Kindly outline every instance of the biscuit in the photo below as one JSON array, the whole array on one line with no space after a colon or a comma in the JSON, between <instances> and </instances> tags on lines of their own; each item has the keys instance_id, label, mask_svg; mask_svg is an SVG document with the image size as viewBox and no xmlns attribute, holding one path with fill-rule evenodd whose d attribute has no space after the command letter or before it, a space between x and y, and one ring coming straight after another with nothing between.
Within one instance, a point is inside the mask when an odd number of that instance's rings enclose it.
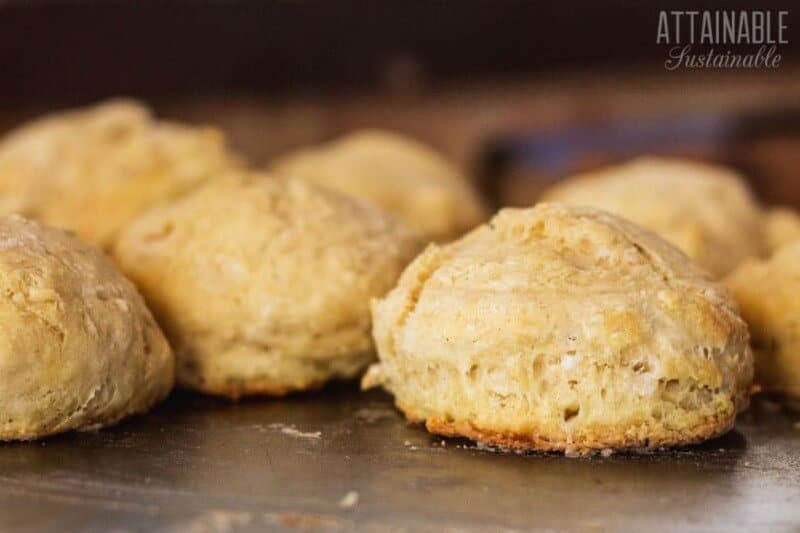
<instances>
[{"instance_id":1,"label":"biscuit","mask_svg":"<svg viewBox=\"0 0 800 533\"><path fill-rule=\"evenodd\" d=\"M413 235L390 216L374 207L298 179L279 180L263 175L241 175L218 180L173 203L152 210L140 217L122 232L113 252L119 265L140 288L177 351L178 382L187 387L232 398L256 394L277 395L318 387L331 378L353 378L375 357L370 332L369 300L388 291L419 246Z\"/></svg>"},{"instance_id":2,"label":"biscuit","mask_svg":"<svg viewBox=\"0 0 800 533\"><path fill-rule=\"evenodd\" d=\"M738 302L743 316L749 324L755 358L756 380L763 390L783 394L795 399L800 398L800 241L796 241L781 248L768 260L752 259L744 262L725 280Z\"/></svg>"},{"instance_id":3,"label":"biscuit","mask_svg":"<svg viewBox=\"0 0 800 533\"><path fill-rule=\"evenodd\" d=\"M167 342L134 286L117 271L103 253L60 230L49 228L16 216L0 218L0 277L3 289L0 299L0 440L24 440L38 438L70 430L87 430L111 425L130 415L145 412L169 393L174 383L174 358Z\"/></svg>"},{"instance_id":4,"label":"biscuit","mask_svg":"<svg viewBox=\"0 0 800 533\"><path fill-rule=\"evenodd\" d=\"M771 254L786 245L796 241L800 240L800 215L794 209L783 207L777 207L767 210L764 217L764 246L767 252Z\"/></svg>"},{"instance_id":5,"label":"biscuit","mask_svg":"<svg viewBox=\"0 0 800 533\"><path fill-rule=\"evenodd\" d=\"M728 273L746 257L761 255L761 210L744 181L733 171L720 167L675 159L643 157L624 164L569 179L545 192L543 198L547 201L592 206L612 212L656 233L680 248L699 265L718 278Z\"/></svg>"},{"instance_id":6,"label":"biscuit","mask_svg":"<svg viewBox=\"0 0 800 533\"><path fill-rule=\"evenodd\" d=\"M440 242L456 238L485 220L486 214L483 205L470 185L454 166L429 148L408 138L390 132L367 130L349 135L323 146L301 150L283 157L276 162L272 169L279 175L298 176L354 197L370 201L391 213L419 232L426 240Z\"/></svg>"},{"instance_id":7,"label":"biscuit","mask_svg":"<svg viewBox=\"0 0 800 533\"><path fill-rule=\"evenodd\" d=\"M91 107L50 115L22 126L0 139L0 214L18 213L51 225L75 231L83 240L108 248L118 231L136 215L151 206L181 195L234 163L219 132L210 128L196 128L154 119L145 107L132 101L114 100Z\"/></svg>"},{"instance_id":8,"label":"biscuit","mask_svg":"<svg viewBox=\"0 0 800 533\"><path fill-rule=\"evenodd\" d=\"M611 214L591 208L544 204L528 209L503 209L487 224L446 246L430 245L402 274L398 286L373 304L374 335L379 358L362 380L363 387L381 385L393 394L397 405L411 421L424 422L428 430L440 435L469 437L485 444L509 448L586 453L602 449L654 448L699 442L730 430L738 411L748 405L753 363L745 324L726 290L713 282L681 252L654 234Z\"/></svg>"}]
</instances>

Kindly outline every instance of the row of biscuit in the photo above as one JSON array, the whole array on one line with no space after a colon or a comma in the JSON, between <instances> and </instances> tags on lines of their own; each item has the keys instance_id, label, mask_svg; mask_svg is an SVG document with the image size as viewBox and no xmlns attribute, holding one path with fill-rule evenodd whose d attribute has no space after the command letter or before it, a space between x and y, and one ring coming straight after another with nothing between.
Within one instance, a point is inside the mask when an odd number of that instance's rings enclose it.
<instances>
[{"instance_id":1,"label":"row of biscuit","mask_svg":"<svg viewBox=\"0 0 800 533\"><path fill-rule=\"evenodd\" d=\"M355 135L335 146L289 156L277 164L288 169L272 174L248 170L226 145L222 134L211 128L196 128L155 119L148 109L132 101L113 101L92 107L49 116L13 130L0 142L0 212L7 216L0 225L0 273L6 296L0 301L6 319L0 329L0 439L30 439L63 431L109 425L130 414L145 411L168 394L173 384L234 398L247 394L281 394L318 387L332 378L355 378L374 358L368 301L387 292L425 241L450 239L478 224L485 215L476 195L452 166L430 150L402 137L376 131ZM298 177L307 161L320 160L320 177ZM146 306L130 278L148 301ZM71 230L76 238L54 228Z\"/></svg>"},{"instance_id":2,"label":"row of biscuit","mask_svg":"<svg viewBox=\"0 0 800 533\"><path fill-rule=\"evenodd\" d=\"M277 395L319 387L330 379L358 377L378 357L363 379L364 386L383 385L410 420L422 422L434 433L465 436L500 446L548 450L656 447L697 442L728 430L749 399L754 368L747 327L728 291L716 280L727 274L753 334L760 385L795 396L800 375L792 345L798 322L791 297L776 287L796 279L791 243L762 264L758 258L800 229L791 211L766 215L738 176L727 170L678 161L642 159L595 175L573 178L545 194L548 202L529 209L505 209L461 239L457 238L487 218L481 201L458 171L431 150L391 133L367 132L283 157L266 173L249 170L227 148L218 132L158 121L138 104L120 101L46 118L12 132L0 144L0 209L74 231L84 241L15 216L0 221L0 274L4 287L0 338L0 439L31 439L67 430L104 426L145 410L167 395L175 379L181 386L233 398L251 394Z\"/></svg>"}]
</instances>

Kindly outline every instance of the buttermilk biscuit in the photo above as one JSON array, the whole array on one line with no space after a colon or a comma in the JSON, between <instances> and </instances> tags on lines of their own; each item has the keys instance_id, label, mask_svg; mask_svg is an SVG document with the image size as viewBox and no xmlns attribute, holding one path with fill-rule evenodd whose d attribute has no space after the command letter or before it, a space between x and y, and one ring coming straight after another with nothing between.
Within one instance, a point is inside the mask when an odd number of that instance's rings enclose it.
<instances>
[{"instance_id":1,"label":"buttermilk biscuit","mask_svg":"<svg viewBox=\"0 0 800 533\"><path fill-rule=\"evenodd\" d=\"M33 439L73 429L86 430L113 424L130 415L145 412L169 393L174 382L174 358L166 340L133 285L117 272L102 252L59 230L45 227L16 216L0 218L0 279L3 289L0 298L0 441Z\"/></svg>"},{"instance_id":2,"label":"buttermilk biscuit","mask_svg":"<svg viewBox=\"0 0 800 533\"><path fill-rule=\"evenodd\" d=\"M276 180L266 176L253 175L218 180L171 204L147 212L123 231L115 247L115 257L125 273L139 286L177 351L179 384L210 393L233 397L252 394L278 395L316 387L333 378L353 378L375 357L370 335L369 299L386 293L417 249L416 241L392 217L371 206L300 180Z\"/></svg>"},{"instance_id":3,"label":"buttermilk biscuit","mask_svg":"<svg viewBox=\"0 0 800 533\"><path fill-rule=\"evenodd\" d=\"M778 250L769 260L748 260L738 267L726 280L739 304L743 316L750 326L756 369L756 380L764 390L784 394L795 399L800 398L800 241L796 241Z\"/></svg>"},{"instance_id":4,"label":"buttermilk biscuit","mask_svg":"<svg viewBox=\"0 0 800 533\"><path fill-rule=\"evenodd\" d=\"M135 102L118 100L83 109L51 115L18 128L0 140L0 213L19 213L52 225L73 230L83 239L103 247L108 247L121 227L143 210L184 193L233 164L221 134L211 128L195 128L155 120L147 109Z\"/></svg>"},{"instance_id":5,"label":"buttermilk biscuit","mask_svg":"<svg viewBox=\"0 0 800 533\"><path fill-rule=\"evenodd\" d=\"M769 209L765 214L764 219L764 234L765 248L768 253L773 253L784 246L793 242L800 240L800 215L794 210L790 208L779 207Z\"/></svg>"},{"instance_id":6,"label":"buttermilk biscuit","mask_svg":"<svg viewBox=\"0 0 800 533\"><path fill-rule=\"evenodd\" d=\"M569 179L545 192L543 198L548 201L597 207L619 215L645 228L655 232L681 249L694 261L717 278L729 272L746 257L759 255L761 251L761 212L745 182L732 170L694 162L648 157L635 160L629 163Z\"/></svg>"},{"instance_id":7,"label":"buttermilk biscuit","mask_svg":"<svg viewBox=\"0 0 800 533\"><path fill-rule=\"evenodd\" d=\"M456 238L485 220L484 209L475 192L455 167L428 147L400 135L381 131L361 131L322 146L298 151L283 157L273 166L278 175L302 177L352 196L370 201L393 214L415 229L427 240L441 242Z\"/></svg>"},{"instance_id":8,"label":"buttermilk biscuit","mask_svg":"<svg viewBox=\"0 0 800 533\"><path fill-rule=\"evenodd\" d=\"M700 442L731 429L737 412L747 405L753 369L747 329L728 293L707 278L683 253L649 232L611 214L590 208L543 204L531 209L504 209L487 224L443 248L432 244L406 268L397 287L373 305L374 336L380 360L365 375L363 386L381 385L395 395L396 403L411 421L421 421L432 433L468 437L490 445L510 448L586 452L603 449L651 448Z\"/></svg>"}]
</instances>

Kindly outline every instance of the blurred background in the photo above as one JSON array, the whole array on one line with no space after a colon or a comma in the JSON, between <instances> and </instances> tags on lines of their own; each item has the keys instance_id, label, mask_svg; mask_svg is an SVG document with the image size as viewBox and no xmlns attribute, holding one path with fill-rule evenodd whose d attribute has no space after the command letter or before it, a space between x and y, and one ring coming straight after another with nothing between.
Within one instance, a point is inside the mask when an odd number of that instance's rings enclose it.
<instances>
[{"instance_id":1,"label":"blurred background","mask_svg":"<svg viewBox=\"0 0 800 533\"><path fill-rule=\"evenodd\" d=\"M571 172L644 153L673 153L725 162L746 171L758 194L767 202L800 205L800 42L794 17L790 15L779 69L665 69L670 46L656 43L658 15L661 10L686 9L686 5L656 1L423 1L173 1L18 1L0 0L0 132L40 113L123 95L145 100L164 116L218 125L227 132L234 147L258 165L289 149L326 140L358 127L384 127L410 134L438 148L469 172L494 203L523 205L532 202L542 187ZM692 9L791 10L792 2L692 2Z\"/></svg>"}]
</instances>

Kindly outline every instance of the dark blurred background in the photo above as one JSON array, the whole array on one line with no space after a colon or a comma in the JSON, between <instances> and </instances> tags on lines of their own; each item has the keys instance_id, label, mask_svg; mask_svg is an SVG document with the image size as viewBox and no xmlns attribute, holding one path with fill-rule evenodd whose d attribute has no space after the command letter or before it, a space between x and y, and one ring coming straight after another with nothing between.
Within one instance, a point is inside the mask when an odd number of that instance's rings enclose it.
<instances>
[{"instance_id":1,"label":"dark blurred background","mask_svg":"<svg viewBox=\"0 0 800 533\"><path fill-rule=\"evenodd\" d=\"M687 9L686 3L649 1L561 1L557 2L491 1L224 1L0 1L0 131L40 113L124 94L148 101L161 115L221 125L238 149L257 165L290 148L321 141L357 127L386 127L406 132L434 145L470 171L498 203L528 203L541 186L567 173L644 152L674 153L723 161L745 170L765 200L800 204L800 57L800 42L792 2L691 2L691 9L789 10L787 44L780 45L781 65L779 69L664 69L669 47L655 42L660 10Z\"/></svg>"}]
</instances>

